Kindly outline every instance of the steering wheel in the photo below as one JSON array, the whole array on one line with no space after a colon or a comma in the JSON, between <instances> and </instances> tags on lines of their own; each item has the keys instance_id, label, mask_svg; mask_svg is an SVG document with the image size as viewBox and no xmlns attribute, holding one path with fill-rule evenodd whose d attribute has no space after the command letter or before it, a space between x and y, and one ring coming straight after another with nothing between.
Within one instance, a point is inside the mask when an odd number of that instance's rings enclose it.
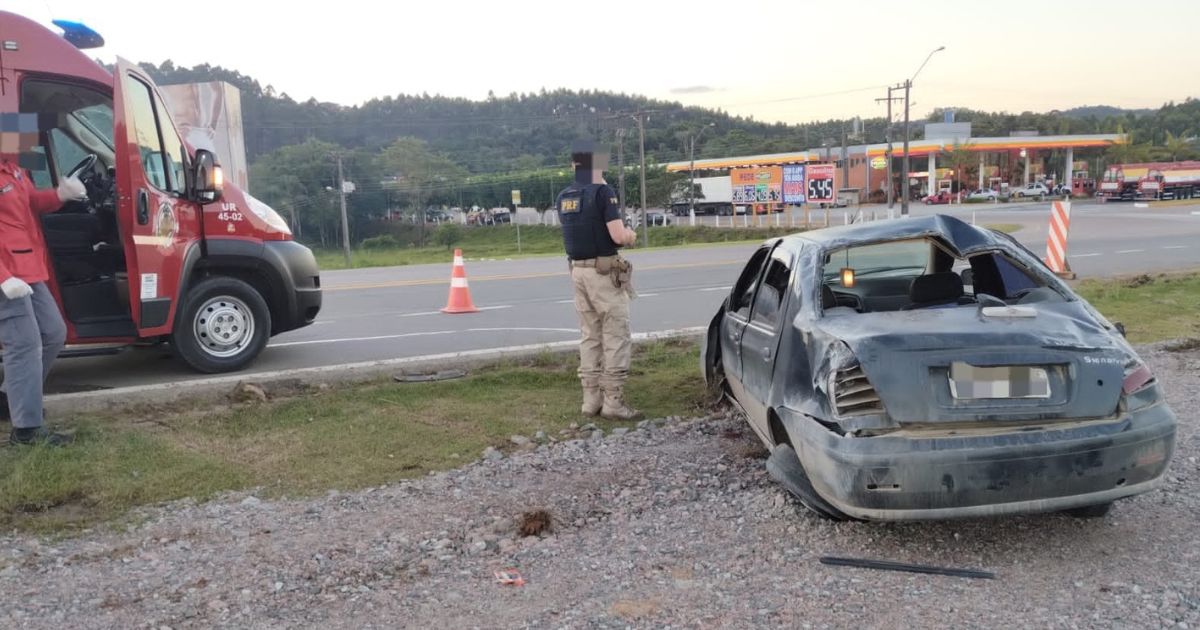
<instances>
[{"instance_id":1,"label":"steering wheel","mask_svg":"<svg viewBox=\"0 0 1200 630\"><path fill-rule=\"evenodd\" d=\"M67 177L80 177L81 174L92 170L98 159L97 155L93 153L88 155L71 169L68 172Z\"/></svg>"}]
</instances>

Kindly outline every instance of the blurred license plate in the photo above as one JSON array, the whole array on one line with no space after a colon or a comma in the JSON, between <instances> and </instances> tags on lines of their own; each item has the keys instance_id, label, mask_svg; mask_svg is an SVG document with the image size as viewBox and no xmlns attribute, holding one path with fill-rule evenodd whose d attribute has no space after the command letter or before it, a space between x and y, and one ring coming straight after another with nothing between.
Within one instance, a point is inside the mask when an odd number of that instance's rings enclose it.
<instances>
[{"instance_id":1,"label":"blurred license plate","mask_svg":"<svg viewBox=\"0 0 1200 630\"><path fill-rule=\"evenodd\" d=\"M1046 368L1031 366L976 366L963 362L952 362L950 367L949 382L952 395L955 399L1000 399L1023 398L1049 398L1051 392Z\"/></svg>"}]
</instances>

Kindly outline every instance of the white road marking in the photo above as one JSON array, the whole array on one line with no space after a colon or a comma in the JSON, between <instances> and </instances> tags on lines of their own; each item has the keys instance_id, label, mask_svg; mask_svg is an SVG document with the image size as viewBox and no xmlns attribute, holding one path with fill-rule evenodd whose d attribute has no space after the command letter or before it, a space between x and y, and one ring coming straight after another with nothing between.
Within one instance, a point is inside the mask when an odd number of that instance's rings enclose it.
<instances>
[{"instance_id":1,"label":"white road marking","mask_svg":"<svg viewBox=\"0 0 1200 630\"><path fill-rule=\"evenodd\" d=\"M638 297L653 297L658 296L661 294L655 293L637 293Z\"/></svg>"},{"instance_id":2,"label":"white road marking","mask_svg":"<svg viewBox=\"0 0 1200 630\"><path fill-rule=\"evenodd\" d=\"M571 304L575 303L573 299L569 299L567 300L561 300L554 302L557 304Z\"/></svg>"},{"instance_id":3,"label":"white road marking","mask_svg":"<svg viewBox=\"0 0 1200 630\"><path fill-rule=\"evenodd\" d=\"M402 314L398 316L403 318L443 314L440 310L436 311L431 311L419 312ZM512 308L514 305L500 305L496 306L480 307L477 309L482 312L487 311L500 310Z\"/></svg>"},{"instance_id":4,"label":"white road marking","mask_svg":"<svg viewBox=\"0 0 1200 630\"><path fill-rule=\"evenodd\" d=\"M1103 254L1100 253L1089 253L1085 254L1076 254L1071 256L1071 258L1079 258L1099 256Z\"/></svg>"},{"instance_id":5,"label":"white road marking","mask_svg":"<svg viewBox=\"0 0 1200 630\"><path fill-rule=\"evenodd\" d=\"M460 331L433 331L431 332L408 333L389 335L347 338L327 339L300 341L268 344L268 348L275 348L304 345L370 341L396 339L405 338L454 334Z\"/></svg>"},{"instance_id":6,"label":"white road marking","mask_svg":"<svg viewBox=\"0 0 1200 630\"><path fill-rule=\"evenodd\" d=\"M1178 245L1174 245L1172 246L1165 246L1161 249L1184 249L1188 248L1188 246Z\"/></svg>"},{"instance_id":7,"label":"white road marking","mask_svg":"<svg viewBox=\"0 0 1200 630\"><path fill-rule=\"evenodd\" d=\"M728 291L730 287L712 287L708 288L700 289L701 292Z\"/></svg>"},{"instance_id":8,"label":"white road marking","mask_svg":"<svg viewBox=\"0 0 1200 630\"><path fill-rule=\"evenodd\" d=\"M552 332L579 333L578 328L520 327L497 327L495 328L472 328L467 330L467 332L507 332L511 331L518 332Z\"/></svg>"},{"instance_id":9,"label":"white road marking","mask_svg":"<svg viewBox=\"0 0 1200 630\"><path fill-rule=\"evenodd\" d=\"M193 379L186 379L173 382L121 387L110 389L49 395L46 400L68 404L74 401L128 400L131 394L163 394L177 397L179 385L186 384L194 393L199 387L219 388L233 385L240 381L249 380L264 382L282 378L319 378L323 375L343 377L352 372L364 374L384 371L411 364L436 363L449 363L473 359L503 358L518 353L568 349L579 344L578 340L546 342L515 346L479 349L466 351L340 364L237 374ZM631 334L634 342L695 336L705 333L707 327L690 327Z\"/></svg>"},{"instance_id":10,"label":"white road marking","mask_svg":"<svg viewBox=\"0 0 1200 630\"><path fill-rule=\"evenodd\" d=\"M1139 253L1146 251L1143 249L1131 249L1129 250L1118 250L1114 253L1120 254Z\"/></svg>"},{"instance_id":11,"label":"white road marking","mask_svg":"<svg viewBox=\"0 0 1200 630\"><path fill-rule=\"evenodd\" d=\"M474 328L463 330L451 330L407 333L373 336L310 340L268 344L270 348L274 348L305 345L374 341L433 336L439 336L469 332L566 332L577 333L579 329L569 328L542 328L528 327L498 328Z\"/></svg>"}]
</instances>

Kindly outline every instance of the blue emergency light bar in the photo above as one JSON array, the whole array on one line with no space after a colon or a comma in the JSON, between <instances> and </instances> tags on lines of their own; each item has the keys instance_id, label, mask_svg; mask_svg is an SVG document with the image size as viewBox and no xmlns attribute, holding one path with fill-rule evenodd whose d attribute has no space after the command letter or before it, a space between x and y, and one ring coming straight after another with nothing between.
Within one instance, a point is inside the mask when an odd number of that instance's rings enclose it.
<instances>
[{"instance_id":1,"label":"blue emergency light bar","mask_svg":"<svg viewBox=\"0 0 1200 630\"><path fill-rule=\"evenodd\" d=\"M105 44L103 37L91 28L82 23L65 20L52 20L52 23L63 30L63 38L80 50L101 47Z\"/></svg>"}]
</instances>

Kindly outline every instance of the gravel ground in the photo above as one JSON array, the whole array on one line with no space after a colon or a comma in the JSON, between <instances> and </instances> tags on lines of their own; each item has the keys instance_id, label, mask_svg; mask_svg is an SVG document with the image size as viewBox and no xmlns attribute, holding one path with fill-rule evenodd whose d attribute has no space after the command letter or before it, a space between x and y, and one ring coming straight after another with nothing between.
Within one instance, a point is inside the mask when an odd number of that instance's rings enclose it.
<instances>
[{"instance_id":1,"label":"gravel ground","mask_svg":"<svg viewBox=\"0 0 1200 630\"><path fill-rule=\"evenodd\" d=\"M954 626L1200 628L1200 437L1195 413L1200 403L1200 352L1142 351L1162 381L1181 422L1174 460L1162 489L1119 503L1105 520L1078 520L1058 515L919 524L827 523L810 515L766 476L762 449L738 418L668 419L617 436L591 434L506 455L494 454L464 468L383 487L301 501L267 501L246 494L199 505L179 503L144 510L128 532L104 528L56 542L17 534L0 537L0 626L25 628L258 627L857 627ZM976 580L823 566L816 559L827 553L992 570L997 580ZM541 508L551 513L554 528L544 536L518 538L515 525L522 512ZM518 568L528 582L523 586L500 586L492 573L506 567Z\"/></svg>"}]
</instances>

